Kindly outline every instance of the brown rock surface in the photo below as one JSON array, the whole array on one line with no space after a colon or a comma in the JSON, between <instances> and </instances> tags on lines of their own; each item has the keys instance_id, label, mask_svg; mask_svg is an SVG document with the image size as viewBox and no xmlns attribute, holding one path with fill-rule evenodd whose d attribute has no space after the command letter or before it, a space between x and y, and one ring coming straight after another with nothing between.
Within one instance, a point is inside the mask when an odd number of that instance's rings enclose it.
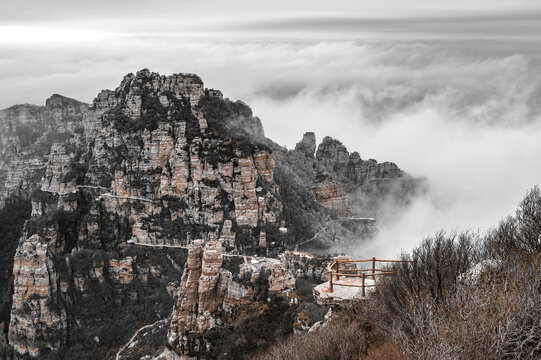
<instances>
[{"instance_id":1,"label":"brown rock surface","mask_svg":"<svg viewBox=\"0 0 541 360\"><path fill-rule=\"evenodd\" d=\"M207 331L218 326L223 326L227 321L227 317L236 309L243 306L253 305L254 297L257 287L263 275L269 286L268 290L272 293L281 293L286 294L295 288L295 278L288 269L286 264L278 259L264 258L258 258L241 264L239 271L239 279L250 279L248 283L241 283L232 279L232 273L222 268L223 256L221 242L211 241L205 244L202 240L196 240L189 247L188 258L180 286L178 290L178 299L173 311L168 339L170 345L181 355L194 354L193 341L200 341Z\"/></svg>"},{"instance_id":2,"label":"brown rock surface","mask_svg":"<svg viewBox=\"0 0 541 360\"><path fill-rule=\"evenodd\" d=\"M45 348L52 350L59 350L62 346L67 333L67 318L66 313L58 299L58 278L49 248L47 243L37 235L33 235L22 242L16 253L13 270L14 274L14 289L9 332L9 342L19 354L27 354L34 357L38 356Z\"/></svg>"},{"instance_id":3,"label":"brown rock surface","mask_svg":"<svg viewBox=\"0 0 541 360\"><path fill-rule=\"evenodd\" d=\"M338 183L331 178L329 174L325 173L321 173L319 174L315 174L313 178L312 192L316 201L328 208L335 210L340 214L344 216L351 216L351 211L348 206L346 197Z\"/></svg>"}]
</instances>

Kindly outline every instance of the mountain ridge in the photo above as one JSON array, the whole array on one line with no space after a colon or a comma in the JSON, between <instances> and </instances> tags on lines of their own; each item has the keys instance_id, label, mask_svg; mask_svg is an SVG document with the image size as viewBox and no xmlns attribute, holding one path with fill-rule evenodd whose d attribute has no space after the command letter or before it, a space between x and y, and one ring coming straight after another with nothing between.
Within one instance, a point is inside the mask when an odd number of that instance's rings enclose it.
<instances>
[{"instance_id":1,"label":"mountain ridge","mask_svg":"<svg viewBox=\"0 0 541 360\"><path fill-rule=\"evenodd\" d=\"M306 248L328 254L343 238L368 239L376 231L371 224L343 225L337 220L350 218L356 211L348 202L359 191L378 203L385 197L400 195L404 207L423 185L392 164L361 160L358 153L350 154L339 141L325 137L315 152L315 136L307 135L307 146L290 151L265 138L263 126L244 102L225 99L220 91L206 88L200 78L193 74L160 75L145 69L125 76L116 90L102 90L90 105L55 94L41 107L14 107L0 111L0 154L0 199L2 204L12 197L31 202L32 211L23 228L14 258L13 287L3 288L5 306L11 306L4 347L15 349L14 356L89 356L98 344L104 355L119 348L119 339L110 336L113 330L162 319L172 312L172 323L203 316L195 325L171 326L176 340L167 340L168 346L180 355L201 356L200 344L213 351L222 351L213 334L243 329L236 320L250 308L266 309L273 314L280 308L281 330L286 333L293 328L299 307L286 305L295 293L298 281L322 282L326 259L287 251L315 236L325 224L332 223L333 241L329 242L325 232ZM245 344L235 345L230 351L242 353L262 339L253 334ZM262 266L254 266L236 260L248 257L269 257ZM374 184L363 188L372 179L392 179L393 186ZM254 323L262 321L260 311L249 315ZM195 312L189 306L199 306L207 312ZM195 328L200 335L190 337ZM98 325L93 318L107 325ZM168 289L170 282L178 284Z\"/></svg>"}]
</instances>

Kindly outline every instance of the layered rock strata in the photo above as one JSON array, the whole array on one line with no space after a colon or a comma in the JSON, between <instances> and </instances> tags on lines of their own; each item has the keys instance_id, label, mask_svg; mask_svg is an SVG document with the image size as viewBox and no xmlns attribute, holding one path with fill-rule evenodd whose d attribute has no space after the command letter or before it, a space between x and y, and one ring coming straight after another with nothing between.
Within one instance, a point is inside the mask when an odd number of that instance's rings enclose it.
<instances>
[{"instance_id":1,"label":"layered rock strata","mask_svg":"<svg viewBox=\"0 0 541 360\"><path fill-rule=\"evenodd\" d=\"M188 258L180 286L176 291L178 298L171 318L170 331L168 337L169 343L180 356L195 356L199 354L207 354L208 349L213 348L212 340L205 335L213 329L227 327L232 317L244 307L253 305L264 291L276 295L285 296L295 288L295 278L289 270L287 262L276 259L264 258L255 258L241 264L237 275L233 276L231 272L223 268L223 255L221 242L211 241L205 244L203 240L195 240L190 246L188 252ZM263 282L268 285L263 288L259 285ZM271 295L266 295L264 301Z\"/></svg>"},{"instance_id":2,"label":"layered rock strata","mask_svg":"<svg viewBox=\"0 0 541 360\"><path fill-rule=\"evenodd\" d=\"M346 216L351 216L351 210L349 209L346 197L338 183L332 179L330 175L326 173L320 173L318 174L314 174L313 179L312 192L316 201L326 207L334 210L341 215Z\"/></svg>"},{"instance_id":3,"label":"layered rock strata","mask_svg":"<svg viewBox=\"0 0 541 360\"><path fill-rule=\"evenodd\" d=\"M67 333L68 325L66 311L60 303L58 295L60 291L58 275L54 265L48 243L36 234L23 241L17 251L15 256L13 272L15 277L11 319L9 330L9 342L19 354L26 354L37 358L44 349L58 350L63 346Z\"/></svg>"}]
</instances>

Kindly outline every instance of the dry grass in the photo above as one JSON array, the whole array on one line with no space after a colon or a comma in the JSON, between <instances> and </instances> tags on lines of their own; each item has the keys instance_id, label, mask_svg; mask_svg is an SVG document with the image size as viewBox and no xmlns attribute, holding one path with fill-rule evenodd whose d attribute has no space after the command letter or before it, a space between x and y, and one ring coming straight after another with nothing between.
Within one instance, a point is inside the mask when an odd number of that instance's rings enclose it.
<instances>
[{"instance_id":1,"label":"dry grass","mask_svg":"<svg viewBox=\"0 0 541 360\"><path fill-rule=\"evenodd\" d=\"M399 348L396 344L390 341L387 341L382 344L378 346L374 346L369 348L366 354L362 359L367 360L406 360L406 358Z\"/></svg>"},{"instance_id":2,"label":"dry grass","mask_svg":"<svg viewBox=\"0 0 541 360\"><path fill-rule=\"evenodd\" d=\"M358 305L342 309L334 314L328 322L323 326L314 331L290 336L266 351L267 352L254 359L261 360L327 360L350 359L352 360L361 359L361 354L365 353L369 337L368 334L371 330L371 325L365 320L360 313L360 309Z\"/></svg>"}]
</instances>

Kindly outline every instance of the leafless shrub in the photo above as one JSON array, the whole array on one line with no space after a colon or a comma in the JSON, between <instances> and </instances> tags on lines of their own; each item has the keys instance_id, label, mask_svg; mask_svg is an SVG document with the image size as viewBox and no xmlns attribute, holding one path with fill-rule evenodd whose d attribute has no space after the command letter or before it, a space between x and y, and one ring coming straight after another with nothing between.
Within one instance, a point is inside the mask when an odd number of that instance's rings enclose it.
<instances>
[{"instance_id":1,"label":"leafless shrub","mask_svg":"<svg viewBox=\"0 0 541 360\"><path fill-rule=\"evenodd\" d=\"M541 250L541 190L536 186L529 191L519 205L514 217L509 217L501 222L497 228L493 230L487 238L487 251L491 254L496 256L503 257L510 253L520 251L533 252L537 252Z\"/></svg>"},{"instance_id":2,"label":"leafless shrub","mask_svg":"<svg viewBox=\"0 0 541 360\"><path fill-rule=\"evenodd\" d=\"M397 345L393 342L389 341L382 342L384 343L369 348L366 355L362 358L365 360L406 360L406 357L402 353Z\"/></svg>"},{"instance_id":3,"label":"leafless shrub","mask_svg":"<svg viewBox=\"0 0 541 360\"><path fill-rule=\"evenodd\" d=\"M393 267L394 273L380 284L371 299L362 301L339 317L335 317L327 326L315 332L293 336L274 347L259 359L362 359L368 360L391 359L469 360L480 359L541 359L541 192L536 186L524 198L514 216L503 221L483 239L472 233L457 234L440 232L425 240L410 254L402 254L402 262Z\"/></svg>"},{"instance_id":4,"label":"leafless shrub","mask_svg":"<svg viewBox=\"0 0 541 360\"><path fill-rule=\"evenodd\" d=\"M377 289L374 300L371 304L375 320L380 330L390 338L396 341L412 358L421 359L429 351L439 355L446 350L441 348L436 327L440 318L452 310L448 307L448 299L453 296L456 290L458 277L471 267L477 255L473 234L467 233L459 235L441 232L423 241L421 245L409 254L403 254L401 260L405 261L394 267L394 275L390 277Z\"/></svg>"},{"instance_id":5,"label":"leafless shrub","mask_svg":"<svg viewBox=\"0 0 541 360\"><path fill-rule=\"evenodd\" d=\"M537 254L523 254L511 257L501 263L499 269L484 273L477 284L460 284L455 295L449 299L449 306L452 310L447 318L444 318L445 326L440 328L441 336L457 356L464 359L541 359L541 255Z\"/></svg>"},{"instance_id":6,"label":"leafless shrub","mask_svg":"<svg viewBox=\"0 0 541 360\"><path fill-rule=\"evenodd\" d=\"M293 335L276 344L259 357L256 357L257 360L286 360L290 359L301 360L317 360L362 359L361 355L365 352L369 338L368 333L371 327L369 323L360 313L359 303L357 306L348 307L337 312L333 315L329 321L315 331Z\"/></svg>"},{"instance_id":7,"label":"leafless shrub","mask_svg":"<svg viewBox=\"0 0 541 360\"><path fill-rule=\"evenodd\" d=\"M537 187L528 193L520 204L515 216L505 220L482 241L469 233L456 236L440 233L425 241L409 255L404 255L403 260L413 261L395 266L395 273L385 281L377 291L371 305L374 320L380 330L400 347L410 359L541 359L541 194ZM490 266L476 267L478 273L473 279L463 275L475 263L488 262Z\"/></svg>"}]
</instances>

